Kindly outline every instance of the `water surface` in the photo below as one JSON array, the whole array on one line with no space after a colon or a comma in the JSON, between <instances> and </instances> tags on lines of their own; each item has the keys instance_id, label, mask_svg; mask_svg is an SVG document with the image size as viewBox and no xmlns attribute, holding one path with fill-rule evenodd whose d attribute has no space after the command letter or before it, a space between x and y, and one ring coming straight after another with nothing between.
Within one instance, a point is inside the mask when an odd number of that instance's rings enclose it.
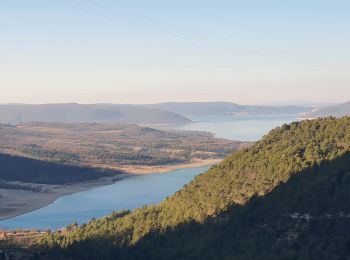
<instances>
[{"instance_id":1,"label":"water surface","mask_svg":"<svg viewBox=\"0 0 350 260\"><path fill-rule=\"evenodd\" d=\"M289 123L297 120L298 115L238 115L234 116L217 116L195 117L190 117L194 122L189 124L179 125L172 127L179 130L207 131L214 133L216 137L224 138L233 140L248 141L256 141L266 134L272 129L285 123Z\"/></svg>"},{"instance_id":2,"label":"water surface","mask_svg":"<svg viewBox=\"0 0 350 260\"><path fill-rule=\"evenodd\" d=\"M0 228L12 229L19 228L29 229L33 228L44 229L55 229L63 227L75 221L82 223L89 221L93 217L98 218L106 215L116 210L127 209L132 209L149 204L158 203L168 196L179 190L197 175L205 171L210 167L192 168L182 169L165 173L143 175L128 177L118 181L112 185L104 186L65 196L60 198L53 203L47 206L29 213L6 220L0 222Z\"/></svg>"},{"instance_id":3,"label":"water surface","mask_svg":"<svg viewBox=\"0 0 350 260\"><path fill-rule=\"evenodd\" d=\"M49 228L54 229L63 227L75 221L82 223L88 221L93 217L98 218L106 215L116 210L127 209L132 209L146 205L157 203L181 189L184 185L188 183L197 175L207 170L208 167L193 168L184 169L163 173L135 176L121 180L112 185L96 188L66 196L60 198L50 205L26 214L6 220L0 222L0 228L14 229L15 228L34 228L45 229ZM278 115L239 115L241 116L203 117L193 117L194 122L186 125L168 126L166 127L182 130L208 131L214 133L218 137L236 140L256 141L273 128L296 120L298 115L290 115L284 116Z\"/></svg>"}]
</instances>

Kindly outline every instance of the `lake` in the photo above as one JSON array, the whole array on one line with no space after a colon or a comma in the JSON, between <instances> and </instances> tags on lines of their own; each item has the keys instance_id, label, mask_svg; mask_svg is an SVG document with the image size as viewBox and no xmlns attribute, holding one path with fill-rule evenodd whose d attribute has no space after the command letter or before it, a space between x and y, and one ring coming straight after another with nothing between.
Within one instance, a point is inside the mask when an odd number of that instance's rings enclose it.
<instances>
[{"instance_id":1,"label":"lake","mask_svg":"<svg viewBox=\"0 0 350 260\"><path fill-rule=\"evenodd\" d=\"M207 170L210 167L199 167L197 168L187 168L160 174L161 173L127 177L111 185L109 185L95 188L85 191L65 196L58 199L53 203L47 206L29 213L6 220L0 222L0 227L8 229L22 228L29 229L33 228L44 229L50 228L55 229L63 227L75 221L79 223L87 222L93 217L98 218L106 215L116 210L127 209L131 209L144 206L144 205L157 203L180 189L197 175Z\"/></svg>"},{"instance_id":2,"label":"lake","mask_svg":"<svg viewBox=\"0 0 350 260\"><path fill-rule=\"evenodd\" d=\"M96 188L66 196L60 198L53 203L47 206L29 213L6 220L0 222L0 228L12 229L19 228L57 229L65 226L75 221L82 223L88 221L93 217L98 218L108 214L116 210L127 209L132 209L146 205L157 203L181 189L184 185L188 183L197 175L207 170L210 167L200 167L177 170L165 173L161 173L135 176L123 179L111 185ZM297 116L246 115L248 116L203 117L193 118L194 122L189 124L173 126L171 127L180 130L187 130L208 131L213 133L218 137L236 140L240 140L253 141L257 140L274 127L297 120Z\"/></svg>"},{"instance_id":3,"label":"lake","mask_svg":"<svg viewBox=\"0 0 350 260\"><path fill-rule=\"evenodd\" d=\"M230 116L222 116L190 117L194 122L189 124L175 126L174 128L180 130L206 131L214 133L216 137L224 138L233 140L248 141L256 141L266 134L272 129L285 123L289 123L297 120L298 116L296 115L235 115Z\"/></svg>"}]
</instances>

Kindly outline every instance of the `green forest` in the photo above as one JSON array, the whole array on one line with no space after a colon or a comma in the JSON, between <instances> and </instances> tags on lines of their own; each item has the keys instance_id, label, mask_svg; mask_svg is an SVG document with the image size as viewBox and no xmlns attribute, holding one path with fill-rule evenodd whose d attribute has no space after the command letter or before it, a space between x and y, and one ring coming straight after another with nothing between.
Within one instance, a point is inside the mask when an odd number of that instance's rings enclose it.
<instances>
[{"instance_id":1,"label":"green forest","mask_svg":"<svg viewBox=\"0 0 350 260\"><path fill-rule=\"evenodd\" d=\"M99 220L94 219L84 224L73 223L63 231L47 232L35 245L37 256L44 255L59 259L138 259L348 259L350 252L350 202L350 116L339 119L329 118L302 121L284 125L271 131L253 146L234 153L226 158L220 163L197 177L182 189L159 204L148 206L131 211L116 212Z\"/></svg>"}]
</instances>

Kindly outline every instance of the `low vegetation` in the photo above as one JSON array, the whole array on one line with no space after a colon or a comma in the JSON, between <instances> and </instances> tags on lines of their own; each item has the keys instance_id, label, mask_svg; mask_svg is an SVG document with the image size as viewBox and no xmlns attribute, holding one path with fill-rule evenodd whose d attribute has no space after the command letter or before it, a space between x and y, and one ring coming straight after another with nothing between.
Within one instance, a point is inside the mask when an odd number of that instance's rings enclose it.
<instances>
[{"instance_id":1,"label":"low vegetation","mask_svg":"<svg viewBox=\"0 0 350 260\"><path fill-rule=\"evenodd\" d=\"M217 158L221 158L247 144L240 142L216 138L211 133L184 131L162 131L150 128L133 125L117 124L73 124L51 123L26 123L16 126L0 125L0 152L20 156L28 157L46 161L92 167L117 169L129 166L135 167L190 163L194 161Z\"/></svg>"}]
</instances>

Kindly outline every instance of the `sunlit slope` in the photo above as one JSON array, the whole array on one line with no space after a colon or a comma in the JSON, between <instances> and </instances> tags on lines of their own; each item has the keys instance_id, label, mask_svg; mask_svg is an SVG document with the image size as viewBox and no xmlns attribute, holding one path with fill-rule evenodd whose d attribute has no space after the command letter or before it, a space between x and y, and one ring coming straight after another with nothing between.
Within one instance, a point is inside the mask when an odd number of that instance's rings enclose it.
<instances>
[{"instance_id":1,"label":"sunlit slope","mask_svg":"<svg viewBox=\"0 0 350 260\"><path fill-rule=\"evenodd\" d=\"M172 237L173 232L181 232L174 238L184 239L172 247L174 251L167 250L169 257L176 258L176 252L181 252L183 257L190 253L182 250L188 245L192 254L197 250L197 256L201 256L201 252L206 252L204 243L208 238L195 236L196 232L211 235L200 230L212 227L213 237L228 233L219 231L215 228L217 223L234 222L235 218L250 219L252 212L245 213L245 207L255 210L251 205L257 197L261 199L268 198L280 188L290 183L292 177L308 175L312 173L323 172L326 177L330 169L341 169L342 173L347 170L348 154L350 147L350 117L339 119L330 118L306 121L283 126L272 131L252 147L235 153L226 158L223 162L196 178L177 193L158 205L141 208L133 211L115 214L79 227L73 226L63 235L58 233L48 234L42 239L41 243L47 249L56 249L51 252L79 255L89 258L98 256L107 258L117 255L121 258L132 255L134 246L141 248L138 254L154 252L161 252L162 243L167 244ZM317 190L312 177L306 186L300 186L306 195L310 184L310 190ZM94 250L86 250L93 245ZM286 196L295 196L286 192ZM219 244L224 247L223 240ZM288 207L287 203L282 207ZM241 225L231 224L237 227ZM320 199L316 196L314 200Z\"/></svg>"}]
</instances>

